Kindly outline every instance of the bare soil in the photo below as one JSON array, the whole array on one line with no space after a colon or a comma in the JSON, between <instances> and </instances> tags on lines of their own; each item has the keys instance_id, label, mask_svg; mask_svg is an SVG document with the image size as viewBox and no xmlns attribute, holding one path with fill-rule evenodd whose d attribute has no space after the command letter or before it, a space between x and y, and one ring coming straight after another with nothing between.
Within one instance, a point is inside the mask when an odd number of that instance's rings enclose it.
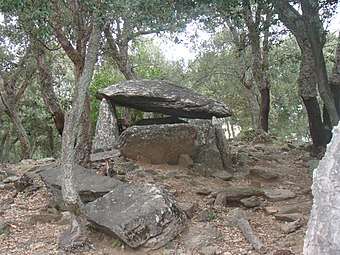
<instances>
[{"instance_id":1,"label":"bare soil","mask_svg":"<svg viewBox=\"0 0 340 255\"><path fill-rule=\"evenodd\" d=\"M220 179L201 175L189 169L178 166L139 164L139 170L126 174L126 181L141 183L145 182L158 184L163 187L169 192L180 202L194 203L195 211L193 218L189 220L188 228L176 239L164 247L156 251L134 250L126 246L118 240L96 231L89 227L89 242L92 248L86 251L70 253L68 254L101 255L118 254L127 255L133 254L142 255L181 254L185 255L198 254L227 254L260 254L253 249L237 227L228 225L231 212L236 206L241 207L246 210L248 220L255 233L267 248L269 254L302 254L303 240L306 230L312 198L310 190L312 181L311 172L309 168L310 157L303 144L280 142L274 140L266 144L258 143L251 141L231 141L230 145L233 157L234 177L231 181L224 181ZM0 216L4 218L9 227L9 233L0 234L0 254L32 255L59 254L57 248L58 237L68 226L69 216L67 212L56 212L51 209L50 202L51 195L42 181L37 178L34 181L34 189L18 192L14 189L0 190ZM247 186L249 185L260 187L264 189L273 188L289 189L297 194L296 198L275 202L271 202L262 197L260 206L248 209L239 204L229 204L225 207L213 205L213 193L228 186ZM291 233L284 233L281 228L284 223L266 212L265 207L290 208L303 214L302 227ZM255 166L268 167L279 174L279 179L275 181L267 181L249 176L249 169ZM196 240L194 235L208 231L206 243L201 240ZM213 192L209 195L198 195L197 191L208 190ZM57 217L44 219L41 215L54 213ZM5 166L14 170L20 168L17 164ZM211 217L201 218L205 211L210 213ZM279 253L284 251L288 253Z\"/></svg>"}]
</instances>

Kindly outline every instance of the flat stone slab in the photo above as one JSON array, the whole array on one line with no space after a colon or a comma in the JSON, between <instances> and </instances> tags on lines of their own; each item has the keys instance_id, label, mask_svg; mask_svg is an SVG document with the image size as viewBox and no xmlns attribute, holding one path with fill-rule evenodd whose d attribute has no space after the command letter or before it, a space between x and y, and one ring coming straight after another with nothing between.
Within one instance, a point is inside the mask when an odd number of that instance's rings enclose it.
<instances>
[{"instance_id":1,"label":"flat stone slab","mask_svg":"<svg viewBox=\"0 0 340 255\"><path fill-rule=\"evenodd\" d=\"M163 190L155 185L148 184L140 185L129 184L128 186L119 186L104 196L86 205L84 209L90 222L97 228L111 235L118 237L131 247L135 248L141 246L156 249L164 245L178 235L186 227L187 218L184 212L180 210L175 201Z\"/></svg>"},{"instance_id":2,"label":"flat stone slab","mask_svg":"<svg viewBox=\"0 0 340 255\"><path fill-rule=\"evenodd\" d=\"M75 187L83 202L86 203L95 200L95 199L104 195L114 189L118 187L122 187L126 185L122 182L116 179L100 175L78 165L75 165L73 171L74 169L74 177ZM61 188L62 170L60 166L52 168L48 168L42 169L39 173L45 183L56 197L58 199L62 200L61 193Z\"/></svg>"},{"instance_id":3,"label":"flat stone slab","mask_svg":"<svg viewBox=\"0 0 340 255\"><path fill-rule=\"evenodd\" d=\"M296 197L296 194L293 192L289 190L279 189L274 189L270 190L265 190L265 196L269 201L274 202L281 201L294 198Z\"/></svg>"},{"instance_id":4,"label":"flat stone slab","mask_svg":"<svg viewBox=\"0 0 340 255\"><path fill-rule=\"evenodd\" d=\"M146 112L156 112L178 117L205 119L211 119L213 116L218 117L227 117L232 115L232 112L226 104L209 98L203 95L186 88L175 85L166 81L154 80L147 80L131 80L112 85L106 88L98 90L96 95L98 99L106 98L110 100L112 104L117 105L134 108Z\"/></svg>"},{"instance_id":5,"label":"flat stone slab","mask_svg":"<svg viewBox=\"0 0 340 255\"><path fill-rule=\"evenodd\" d=\"M263 196L264 194L263 190L262 189L250 186L246 186L244 187L229 187L218 193L216 197L215 204L216 205L224 206L228 203L226 202L240 201L241 199L248 198L254 196Z\"/></svg>"},{"instance_id":6,"label":"flat stone slab","mask_svg":"<svg viewBox=\"0 0 340 255\"><path fill-rule=\"evenodd\" d=\"M273 170L269 168L261 167L255 167L251 169L250 170L250 175L269 181L278 179L279 175Z\"/></svg>"}]
</instances>

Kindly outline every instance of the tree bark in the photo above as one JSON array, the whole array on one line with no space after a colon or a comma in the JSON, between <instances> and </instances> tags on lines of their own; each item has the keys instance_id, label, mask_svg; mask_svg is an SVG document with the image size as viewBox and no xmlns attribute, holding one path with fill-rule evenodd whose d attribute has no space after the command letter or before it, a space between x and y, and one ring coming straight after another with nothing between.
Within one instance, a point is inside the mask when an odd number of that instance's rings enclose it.
<instances>
[{"instance_id":1,"label":"tree bark","mask_svg":"<svg viewBox=\"0 0 340 255\"><path fill-rule=\"evenodd\" d=\"M340 153L340 124L333 129L333 137L331 142L327 148L325 155L314 173L312 191L314 196L312 209L308 224L308 228L304 241L303 255L333 255L340 254L340 207L340 190L339 186L340 174L339 168L340 162L339 151Z\"/></svg>"},{"instance_id":2,"label":"tree bark","mask_svg":"<svg viewBox=\"0 0 340 255\"><path fill-rule=\"evenodd\" d=\"M64 113L57 97L54 91L53 86L53 77L51 71L51 67L46 58L46 53L43 47L40 42L36 41L34 43L34 48L35 56L39 72L40 84L40 88L44 102L46 106L54 121L56 128L61 136L63 130L64 124Z\"/></svg>"},{"instance_id":3,"label":"tree bark","mask_svg":"<svg viewBox=\"0 0 340 255\"><path fill-rule=\"evenodd\" d=\"M301 8L303 13L306 17L304 20L307 32L307 35L312 49L315 66L316 75L318 83L318 88L320 96L324 103L328 113L332 125L330 129L338 124L339 118L336 108L332 92L330 86L328 82L328 76L324 57L323 53L324 39L325 36L322 23L319 17L319 4L317 0L308 0L306 1L301 1Z\"/></svg>"},{"instance_id":4,"label":"tree bark","mask_svg":"<svg viewBox=\"0 0 340 255\"><path fill-rule=\"evenodd\" d=\"M260 26L261 22L261 17L264 13L264 9L262 4L258 2L254 17L254 19L250 6L250 2L247 0L243 0L242 3L243 16L246 24L249 31L249 40L251 48L252 56L252 71L256 85L260 93L261 98L260 101L259 119L258 122L260 127L263 131L268 132L269 115L270 107L270 87L268 71L268 67L269 39L268 41L269 36L270 14L267 14L264 24L264 37L262 50L260 40L261 30Z\"/></svg>"},{"instance_id":5,"label":"tree bark","mask_svg":"<svg viewBox=\"0 0 340 255\"><path fill-rule=\"evenodd\" d=\"M29 140L26 132L17 114L15 105L10 101L14 99L9 97L4 91L1 91L0 94L1 100L3 104L5 107L5 111L11 120L12 122L19 139L21 146L21 150L20 159L28 159L30 156L30 148L31 148Z\"/></svg>"},{"instance_id":6,"label":"tree bark","mask_svg":"<svg viewBox=\"0 0 340 255\"><path fill-rule=\"evenodd\" d=\"M72 250L76 248L82 248L86 241L87 237L86 230L86 220L83 211L83 204L74 186L74 175L73 168L75 157L75 149L74 147L77 136L79 132L79 126L86 99L87 91L93 75L96 60L100 45L100 31L95 26L91 33L83 71L77 80L76 89L73 99L72 107L70 111L66 116L65 125L62 138L62 150L61 163L63 171L63 175L62 190L63 198L67 207L71 213L72 217L70 228L62 235L59 241L60 247L64 250Z\"/></svg>"}]
</instances>

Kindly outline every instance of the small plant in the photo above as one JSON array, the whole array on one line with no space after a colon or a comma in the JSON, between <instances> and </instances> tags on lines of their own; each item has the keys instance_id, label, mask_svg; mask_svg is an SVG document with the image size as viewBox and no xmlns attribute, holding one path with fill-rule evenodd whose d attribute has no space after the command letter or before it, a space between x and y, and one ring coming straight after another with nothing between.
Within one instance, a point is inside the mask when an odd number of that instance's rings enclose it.
<instances>
[{"instance_id":1,"label":"small plant","mask_svg":"<svg viewBox=\"0 0 340 255\"><path fill-rule=\"evenodd\" d=\"M112 241L112 245L114 248L118 248L122 250L123 250L125 249L125 245L120 239L116 238L115 237Z\"/></svg>"}]
</instances>

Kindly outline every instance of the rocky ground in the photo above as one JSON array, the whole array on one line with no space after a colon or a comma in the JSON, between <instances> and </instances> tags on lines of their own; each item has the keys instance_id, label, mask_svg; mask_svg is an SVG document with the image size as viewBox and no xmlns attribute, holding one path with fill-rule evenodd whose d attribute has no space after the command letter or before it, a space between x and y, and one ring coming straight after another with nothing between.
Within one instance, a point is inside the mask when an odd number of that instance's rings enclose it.
<instances>
[{"instance_id":1,"label":"rocky ground","mask_svg":"<svg viewBox=\"0 0 340 255\"><path fill-rule=\"evenodd\" d=\"M163 187L177 199L185 208L190 219L188 227L177 239L157 251L133 250L125 246L121 241L90 229L89 239L92 249L77 254L138 254L144 255L177 254L201 254L205 255L222 254L261 254L251 246L242 233L238 224L232 220L236 208L244 209L248 223L268 254L302 254L303 240L312 200L310 189L312 181L312 170L317 162L310 157L305 144L282 142L272 139L261 141L254 139L232 140L230 144L233 160L232 178L224 173L217 173L213 176L204 176L204 172L195 172L191 169L179 166L161 165L154 165L139 163L136 169L118 177L126 181L138 183L154 183ZM38 161L26 161L16 165L4 165L0 166L0 210L0 254L57 254L57 243L59 235L68 227L69 213L57 211L50 201L51 195L37 175L34 174L28 187L10 179L5 180L5 171L9 171L19 176L27 171L34 172L40 165L49 164L48 159Z\"/></svg>"}]
</instances>

